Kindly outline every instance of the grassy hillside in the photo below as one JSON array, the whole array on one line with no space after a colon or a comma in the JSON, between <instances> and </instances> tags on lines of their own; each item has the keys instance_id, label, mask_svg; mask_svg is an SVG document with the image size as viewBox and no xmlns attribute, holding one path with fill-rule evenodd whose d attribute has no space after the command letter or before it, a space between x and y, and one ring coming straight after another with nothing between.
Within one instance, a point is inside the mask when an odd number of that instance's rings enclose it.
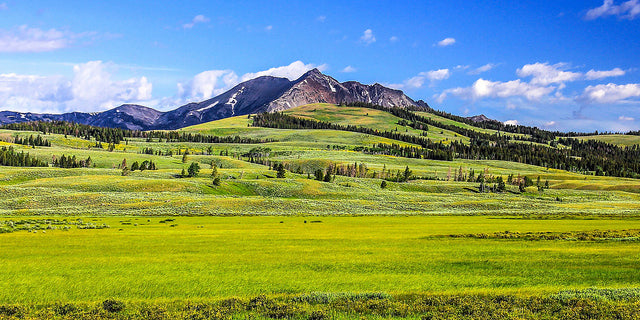
<instances>
[{"instance_id":1,"label":"grassy hillside","mask_svg":"<svg viewBox=\"0 0 640 320\"><path fill-rule=\"evenodd\" d=\"M580 137L580 139L587 140L595 140L617 145L624 146L640 145L640 136L632 135L614 134L609 135L604 135L586 136Z\"/></svg>"}]
</instances>

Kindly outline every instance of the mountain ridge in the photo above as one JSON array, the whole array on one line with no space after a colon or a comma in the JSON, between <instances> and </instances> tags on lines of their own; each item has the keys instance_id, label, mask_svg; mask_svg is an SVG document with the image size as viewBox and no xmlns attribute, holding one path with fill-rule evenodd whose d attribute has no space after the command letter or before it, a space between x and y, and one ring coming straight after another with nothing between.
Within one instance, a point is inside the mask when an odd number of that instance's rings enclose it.
<instances>
[{"instance_id":1,"label":"mountain ridge","mask_svg":"<svg viewBox=\"0 0 640 320\"><path fill-rule=\"evenodd\" d=\"M312 103L322 103L345 104L356 102L372 103L388 107L407 107L430 108L422 100L416 102L399 90L388 88L378 84L367 85L354 81L341 82L313 68L295 80L270 76L263 76L240 83L222 94L200 102L191 102L169 111L163 112L145 106L133 104L124 104L109 110L91 113L75 112L59 114L41 114L26 112L0 111L0 124L33 121L66 121L98 126L136 130L172 130L234 116L287 110L295 107Z\"/></svg>"}]
</instances>

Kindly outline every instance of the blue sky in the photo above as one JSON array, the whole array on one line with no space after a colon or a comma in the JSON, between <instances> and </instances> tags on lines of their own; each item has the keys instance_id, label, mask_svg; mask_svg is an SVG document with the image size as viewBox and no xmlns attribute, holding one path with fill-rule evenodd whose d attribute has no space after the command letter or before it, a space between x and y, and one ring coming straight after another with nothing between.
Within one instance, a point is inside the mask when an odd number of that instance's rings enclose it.
<instances>
[{"instance_id":1,"label":"blue sky","mask_svg":"<svg viewBox=\"0 0 640 320\"><path fill-rule=\"evenodd\" d=\"M38 1L0 0L0 109L37 112L102 111L125 103L137 103L163 110L169 110L191 101L200 101L225 91L239 82L261 75L271 75L295 78L314 66L340 81L354 80L369 84L376 82L403 90L412 98L425 100L434 108L460 115L484 114L497 120L565 131L623 131L640 129L640 0L528 1L190 1Z\"/></svg>"}]
</instances>

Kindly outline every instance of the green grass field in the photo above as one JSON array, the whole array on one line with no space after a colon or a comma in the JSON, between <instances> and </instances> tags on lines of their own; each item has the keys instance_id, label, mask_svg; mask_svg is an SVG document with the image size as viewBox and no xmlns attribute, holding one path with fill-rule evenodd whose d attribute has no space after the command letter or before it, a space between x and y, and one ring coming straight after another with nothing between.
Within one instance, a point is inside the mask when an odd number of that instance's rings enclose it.
<instances>
[{"instance_id":1,"label":"green grass field","mask_svg":"<svg viewBox=\"0 0 640 320\"><path fill-rule=\"evenodd\" d=\"M106 224L111 228L98 230L72 229L68 231L50 230L34 232L18 231L2 235L0 246L1 271L0 303L92 302L108 297L117 297L124 300L213 299L233 296L248 297L264 294L297 294L309 292L385 292L393 294L420 293L551 293L568 288L611 287L640 287L640 275L636 271L640 256L638 241L572 241L568 240L538 241L453 238L432 236L506 231L517 232L613 230L617 229L640 229L640 220L601 219L591 220L546 220L506 219L498 217L443 217L429 216L407 217L177 217L163 223L166 218L146 217L99 217L82 218L97 225Z\"/></svg>"},{"instance_id":2,"label":"green grass field","mask_svg":"<svg viewBox=\"0 0 640 320\"><path fill-rule=\"evenodd\" d=\"M126 139L112 151L95 147L95 141L54 134L43 135L53 146L35 148L11 144L13 135L30 136L38 133L0 130L0 143L48 161L63 154L93 161L91 167L73 169L0 167L0 318L152 318L145 310L149 306L167 311L161 318L218 318L210 315L188 316L194 303L206 304L200 310L218 310L227 298L238 297L241 308L218 319L270 319L273 305L294 309L284 318L309 319L313 310L326 312L324 319L381 318L423 319L428 312L422 299L436 299L440 305L465 309L470 304L496 308L468 314L451 313L449 318L491 318L504 311L516 318L555 318L572 298L553 299L563 290L580 290L577 299L615 318L634 317L624 313L638 303L640 252L640 180L595 176L510 162L485 160L434 161L353 152L355 147L399 142L365 134L330 130L286 130L250 127L250 118L241 116L181 129L187 132L277 139L265 144L223 144L148 142L144 139ZM399 118L371 109L316 104L293 109L290 114L326 121L395 130ZM540 191L534 186L521 193L511 184L504 193L478 193L478 183L453 181L460 168L464 174L485 172L491 176L525 176L549 183L550 188ZM269 158L303 170L302 174L288 172L282 180L267 166L251 163L237 156L257 147L269 148ZM46 223L11 232L7 222L54 218L110 226L106 229L48 228ZM336 176L332 182L314 181L312 172L332 164L345 166L363 162L368 170L365 177ZM436 180L391 181L382 189L381 173L403 171L408 166L414 175ZM152 159L160 170L136 171L125 177L118 167L125 158L128 164ZM100 303L110 297L134 307L125 312L107 313ZM427 136L438 141L469 140L433 126ZM573 239L581 232L593 234L608 230L612 235L629 234L623 238ZM599 299L593 288L621 290L603 295L631 295L631 300ZM317 306L298 299L311 293L334 297ZM202 169L196 177L180 178L180 172L196 161ZM533 233L539 238L499 239L504 232ZM58 314L58 304L69 304L85 313ZM387 304L380 312L369 304L381 303L373 296L361 299L365 293L383 296ZM269 304L253 310L250 301L264 294ZM173 157L141 154L148 147L164 152L173 151ZM216 163L222 184L212 185L211 163ZM540 235L564 233L562 240L540 240ZM520 307L508 310L499 300L504 296ZM185 164L177 150L190 150Z\"/></svg>"}]
</instances>

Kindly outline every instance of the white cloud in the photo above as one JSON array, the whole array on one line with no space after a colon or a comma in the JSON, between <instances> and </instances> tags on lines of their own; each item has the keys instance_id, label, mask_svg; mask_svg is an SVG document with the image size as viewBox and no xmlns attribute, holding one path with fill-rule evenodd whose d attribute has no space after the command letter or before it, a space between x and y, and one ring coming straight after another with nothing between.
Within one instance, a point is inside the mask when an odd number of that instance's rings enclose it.
<instances>
[{"instance_id":1,"label":"white cloud","mask_svg":"<svg viewBox=\"0 0 640 320\"><path fill-rule=\"evenodd\" d=\"M322 15L320 17L319 15L316 19L316 21L321 22L325 22L326 18L326 16Z\"/></svg>"},{"instance_id":2,"label":"white cloud","mask_svg":"<svg viewBox=\"0 0 640 320\"><path fill-rule=\"evenodd\" d=\"M437 70L434 70L426 72L421 73L420 75L424 76L428 79L434 81L444 80L449 78L451 73L449 69L441 69Z\"/></svg>"},{"instance_id":3,"label":"white cloud","mask_svg":"<svg viewBox=\"0 0 640 320\"><path fill-rule=\"evenodd\" d=\"M424 84L426 80L430 80L431 84L437 81L448 79L450 77L451 73L449 69L441 69L437 70L433 70L425 72L421 72L416 76L413 77L406 80L401 84L390 84L389 86L396 89L402 89L406 88L410 89L421 88Z\"/></svg>"},{"instance_id":4,"label":"white cloud","mask_svg":"<svg viewBox=\"0 0 640 320\"><path fill-rule=\"evenodd\" d=\"M556 122L554 121L549 121L544 123L545 126L550 127L556 125Z\"/></svg>"},{"instance_id":5,"label":"white cloud","mask_svg":"<svg viewBox=\"0 0 640 320\"><path fill-rule=\"evenodd\" d=\"M633 121L636 120L632 117L624 116L620 116L618 119L618 120L623 121Z\"/></svg>"},{"instance_id":6,"label":"white cloud","mask_svg":"<svg viewBox=\"0 0 640 320\"><path fill-rule=\"evenodd\" d=\"M393 43L398 41L400 39L396 36L391 36L393 37L390 37L389 41Z\"/></svg>"},{"instance_id":7,"label":"white cloud","mask_svg":"<svg viewBox=\"0 0 640 320\"><path fill-rule=\"evenodd\" d=\"M556 89L552 86L542 86L523 82L519 79L506 82L495 81L495 82L479 78L472 86L464 88L460 87L446 90L436 97L440 103L450 94L454 95L466 100L476 100L486 98L498 98L521 97L531 101L537 101L548 95Z\"/></svg>"},{"instance_id":8,"label":"white cloud","mask_svg":"<svg viewBox=\"0 0 640 320\"><path fill-rule=\"evenodd\" d=\"M341 70L341 72L346 73L352 73L357 71L357 69L353 67L350 65Z\"/></svg>"},{"instance_id":9,"label":"white cloud","mask_svg":"<svg viewBox=\"0 0 640 320\"><path fill-rule=\"evenodd\" d=\"M610 83L608 84L602 84L594 86L589 86L584 89L583 94L576 99L578 102L587 103L600 103L604 104L625 103L639 103L640 101L636 98L640 98L640 84L633 84L619 85Z\"/></svg>"},{"instance_id":10,"label":"white cloud","mask_svg":"<svg viewBox=\"0 0 640 320\"><path fill-rule=\"evenodd\" d=\"M368 45L369 44L374 43L376 40L375 36L372 31L371 29L366 29L363 34L360 38L360 41Z\"/></svg>"},{"instance_id":11,"label":"white cloud","mask_svg":"<svg viewBox=\"0 0 640 320\"><path fill-rule=\"evenodd\" d=\"M196 15L191 21L191 22L183 24L182 27L184 29L189 29L193 28L196 24L202 23L206 23L210 21L210 19L203 15Z\"/></svg>"},{"instance_id":12,"label":"white cloud","mask_svg":"<svg viewBox=\"0 0 640 320\"><path fill-rule=\"evenodd\" d=\"M448 37L438 42L437 45L441 47L449 46L455 44L456 41L455 38Z\"/></svg>"},{"instance_id":13,"label":"white cloud","mask_svg":"<svg viewBox=\"0 0 640 320\"><path fill-rule=\"evenodd\" d=\"M274 28L273 27L272 25L269 25L265 27L265 31L269 32L270 31Z\"/></svg>"},{"instance_id":14,"label":"white cloud","mask_svg":"<svg viewBox=\"0 0 640 320\"><path fill-rule=\"evenodd\" d=\"M625 71L619 68L614 68L614 69L606 71L596 71L592 69L585 74L585 78L588 80L592 80L610 77L614 77L621 76L625 75Z\"/></svg>"},{"instance_id":15,"label":"white cloud","mask_svg":"<svg viewBox=\"0 0 640 320\"><path fill-rule=\"evenodd\" d=\"M473 75L477 75L491 70L497 66L498 65L491 63L489 63L482 66L468 72L468 74Z\"/></svg>"},{"instance_id":16,"label":"white cloud","mask_svg":"<svg viewBox=\"0 0 640 320\"><path fill-rule=\"evenodd\" d=\"M132 78L127 80L117 81L111 80L111 64L106 64L101 61L91 61L86 63L73 66L74 74L72 89L73 100L70 104L78 110L85 111L95 110L96 107L100 109L106 109L117 106L122 103L143 101L151 99L152 85L146 77Z\"/></svg>"},{"instance_id":17,"label":"white cloud","mask_svg":"<svg viewBox=\"0 0 640 320\"><path fill-rule=\"evenodd\" d=\"M566 64L560 63L554 65L550 65L547 63L539 63L528 64L517 70L517 75L524 78L525 77L532 76L531 84L548 85L554 83L561 83L574 81L580 79L583 75L579 73L561 70L566 67Z\"/></svg>"},{"instance_id":18,"label":"white cloud","mask_svg":"<svg viewBox=\"0 0 640 320\"><path fill-rule=\"evenodd\" d=\"M599 7L591 9L585 14L585 19L590 20L596 19L602 17L612 16L616 16L623 19L627 19L631 20L640 15L640 2L637 0L631 0L624 2L619 5L615 5L613 0L604 0L603 5Z\"/></svg>"},{"instance_id":19,"label":"white cloud","mask_svg":"<svg viewBox=\"0 0 640 320\"><path fill-rule=\"evenodd\" d=\"M517 126L519 124L518 120L509 120L502 122L506 125L510 125Z\"/></svg>"},{"instance_id":20,"label":"white cloud","mask_svg":"<svg viewBox=\"0 0 640 320\"><path fill-rule=\"evenodd\" d=\"M72 79L61 76L47 76L4 74L0 75L0 105L4 108L17 111L42 112L95 111L108 109L124 103L135 103L151 99L152 85L145 77L133 78L119 81L111 79L112 75L111 69L115 69L112 64L99 61L92 61L76 65L73 68L74 75Z\"/></svg>"},{"instance_id":21,"label":"white cloud","mask_svg":"<svg viewBox=\"0 0 640 320\"><path fill-rule=\"evenodd\" d=\"M290 80L294 80L297 79L305 73L310 70L317 68L321 71L327 70L327 65L325 64L322 65L306 64L301 61L296 61L286 66L271 68L267 70L254 73L250 73L244 74L241 78L241 82L245 81L262 76L269 76L286 78Z\"/></svg>"},{"instance_id":22,"label":"white cloud","mask_svg":"<svg viewBox=\"0 0 640 320\"><path fill-rule=\"evenodd\" d=\"M54 29L44 30L37 28L32 28L24 25L12 30L4 30L0 29L0 52L40 52L53 51L67 47L73 43L75 39L88 35L86 34L76 34L71 32L58 30Z\"/></svg>"},{"instance_id":23,"label":"white cloud","mask_svg":"<svg viewBox=\"0 0 640 320\"><path fill-rule=\"evenodd\" d=\"M297 79L311 69L317 68L321 71L325 70L328 66L324 65L306 64L301 61L296 61L286 66L276 67L266 70L253 73L247 73L239 77L234 70L210 70L199 73L190 80L182 83L178 83L178 95L177 99L169 100L176 104L188 102L206 100L223 93L239 83L263 76L269 76L285 78L292 80Z\"/></svg>"},{"instance_id":24,"label":"white cloud","mask_svg":"<svg viewBox=\"0 0 640 320\"><path fill-rule=\"evenodd\" d=\"M4 10L8 10L8 7L6 3L0 3L0 11Z\"/></svg>"},{"instance_id":25,"label":"white cloud","mask_svg":"<svg viewBox=\"0 0 640 320\"><path fill-rule=\"evenodd\" d=\"M230 70L208 70L198 74L187 83L178 83L178 96L185 101L200 101L208 99L224 92L238 83L238 77L234 71Z\"/></svg>"}]
</instances>

